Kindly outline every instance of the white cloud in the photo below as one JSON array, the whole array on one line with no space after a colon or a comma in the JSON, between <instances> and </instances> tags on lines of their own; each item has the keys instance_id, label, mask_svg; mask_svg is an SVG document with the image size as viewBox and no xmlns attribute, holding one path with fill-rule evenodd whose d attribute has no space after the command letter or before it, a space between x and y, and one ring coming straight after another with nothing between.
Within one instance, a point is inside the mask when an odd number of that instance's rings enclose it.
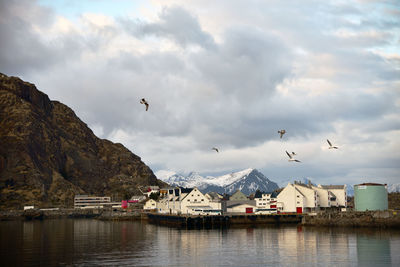
<instances>
[{"instance_id":1,"label":"white cloud","mask_svg":"<svg viewBox=\"0 0 400 267\"><path fill-rule=\"evenodd\" d=\"M399 163L400 159L398 134L400 129L399 66L400 51L395 48L399 38L398 29L400 20L396 13L396 6L374 3L325 1L293 1L289 4L281 1L152 1L153 6L142 9L146 13L131 12L131 16L111 17L105 13L82 11L79 19L72 21L69 17L38 5L31 1L0 1L0 36L3 41L0 51L0 71L10 75L16 75L36 84L39 89L73 108L80 118L91 126L97 135L123 144L140 157L156 171L162 169L179 172L198 171L206 174L221 173L252 167L260 169L269 177L278 181L298 177L310 177L322 183L342 182L360 183L364 178L393 181L400 175ZM290 164L284 150L298 152L302 164ZM326 138L331 139L341 147L338 151L326 150ZM150 109L146 112L139 101L143 96L150 102ZM281 128L289 133L280 141L277 132ZM218 154L211 150L215 145L222 151Z\"/></svg>"}]
</instances>

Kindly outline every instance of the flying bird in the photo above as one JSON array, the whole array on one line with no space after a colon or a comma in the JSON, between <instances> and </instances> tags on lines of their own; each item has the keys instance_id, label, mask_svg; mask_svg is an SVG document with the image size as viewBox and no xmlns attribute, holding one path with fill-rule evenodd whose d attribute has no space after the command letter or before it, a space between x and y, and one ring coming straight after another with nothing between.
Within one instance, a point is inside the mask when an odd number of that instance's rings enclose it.
<instances>
[{"instance_id":1,"label":"flying bird","mask_svg":"<svg viewBox=\"0 0 400 267\"><path fill-rule=\"evenodd\" d=\"M291 155L296 156L294 155L298 155L294 152L292 152Z\"/></svg>"},{"instance_id":2,"label":"flying bird","mask_svg":"<svg viewBox=\"0 0 400 267\"><path fill-rule=\"evenodd\" d=\"M214 147L211 149L214 150L218 153L219 152L218 148Z\"/></svg>"},{"instance_id":3,"label":"flying bird","mask_svg":"<svg viewBox=\"0 0 400 267\"><path fill-rule=\"evenodd\" d=\"M333 146L329 140L327 138L327 141L329 145L329 149L338 149L338 147L337 146Z\"/></svg>"},{"instance_id":4,"label":"flying bird","mask_svg":"<svg viewBox=\"0 0 400 267\"><path fill-rule=\"evenodd\" d=\"M298 160L293 158L291 154L286 151L287 156L288 154L289 160L287 161L289 161L302 162Z\"/></svg>"},{"instance_id":5,"label":"flying bird","mask_svg":"<svg viewBox=\"0 0 400 267\"><path fill-rule=\"evenodd\" d=\"M148 111L149 104L148 103L145 99L146 98L142 98L140 102L140 103L145 105L146 107L146 111Z\"/></svg>"},{"instance_id":6,"label":"flying bird","mask_svg":"<svg viewBox=\"0 0 400 267\"><path fill-rule=\"evenodd\" d=\"M280 138L282 138L282 137L286 132L284 129L277 132L280 134Z\"/></svg>"}]
</instances>

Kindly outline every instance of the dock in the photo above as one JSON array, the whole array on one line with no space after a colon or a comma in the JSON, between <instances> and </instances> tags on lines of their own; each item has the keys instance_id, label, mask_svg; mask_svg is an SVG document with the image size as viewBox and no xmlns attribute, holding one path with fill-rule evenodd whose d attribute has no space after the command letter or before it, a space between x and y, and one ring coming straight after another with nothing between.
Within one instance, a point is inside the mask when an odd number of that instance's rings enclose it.
<instances>
[{"instance_id":1,"label":"dock","mask_svg":"<svg viewBox=\"0 0 400 267\"><path fill-rule=\"evenodd\" d=\"M211 215L174 215L166 214L148 213L147 216L148 221L155 224L189 228L203 228L226 227L249 225L284 224L298 224L302 222L302 214L282 214L260 215Z\"/></svg>"}]
</instances>

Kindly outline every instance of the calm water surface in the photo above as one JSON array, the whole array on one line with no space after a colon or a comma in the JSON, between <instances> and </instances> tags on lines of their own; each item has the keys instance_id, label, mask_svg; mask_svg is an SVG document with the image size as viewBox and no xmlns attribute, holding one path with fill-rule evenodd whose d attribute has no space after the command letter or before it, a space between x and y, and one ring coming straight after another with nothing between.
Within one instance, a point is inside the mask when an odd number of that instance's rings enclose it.
<instances>
[{"instance_id":1,"label":"calm water surface","mask_svg":"<svg viewBox=\"0 0 400 267\"><path fill-rule=\"evenodd\" d=\"M176 229L139 222L115 222L80 219L60 219L58 220L0 222L0 266L63 266L67 265L90 266L232 266L400 266L400 232L392 230L297 227L293 226L196 230Z\"/></svg>"}]
</instances>

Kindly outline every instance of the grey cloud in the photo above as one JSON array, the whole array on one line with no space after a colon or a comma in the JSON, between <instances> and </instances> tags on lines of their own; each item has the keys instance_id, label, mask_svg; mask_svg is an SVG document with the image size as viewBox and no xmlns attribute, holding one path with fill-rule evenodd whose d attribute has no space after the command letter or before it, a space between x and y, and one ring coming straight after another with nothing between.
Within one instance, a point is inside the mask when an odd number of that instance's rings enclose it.
<instances>
[{"instance_id":1,"label":"grey cloud","mask_svg":"<svg viewBox=\"0 0 400 267\"><path fill-rule=\"evenodd\" d=\"M37 5L34 1L24 0L22 1L0 1L0 37L1 41L0 58L0 69L4 72L11 75L25 75L30 72L39 72L43 70L47 70L51 67L56 65L60 66L70 61L79 61L81 54L88 49L97 52L101 46L107 43L117 32L113 27L99 27L94 25L90 25L90 32L85 36L73 31L55 36L44 36L33 28L38 27L45 31L54 25L55 21L55 16L51 9Z\"/></svg>"},{"instance_id":2,"label":"grey cloud","mask_svg":"<svg viewBox=\"0 0 400 267\"><path fill-rule=\"evenodd\" d=\"M197 45L209 49L216 45L212 36L202 30L198 20L187 11L181 7L173 6L174 7L164 8L159 15L160 22L149 23L137 20L120 19L121 24L125 27L125 29L135 36L140 37L150 35L154 35L166 38L171 39L184 48L190 45Z\"/></svg>"},{"instance_id":3,"label":"grey cloud","mask_svg":"<svg viewBox=\"0 0 400 267\"><path fill-rule=\"evenodd\" d=\"M55 51L51 49L41 40L39 35L35 33L32 27L32 21L28 21L29 17L36 23L43 24L49 21L53 14L46 9L42 10L31 1L0 1L0 37L1 41L0 58L0 68L3 72L11 74L23 74L26 70L39 69L49 66L57 61L55 57ZM41 16L45 13L45 16Z\"/></svg>"},{"instance_id":4,"label":"grey cloud","mask_svg":"<svg viewBox=\"0 0 400 267\"><path fill-rule=\"evenodd\" d=\"M194 64L201 74L207 81L215 84L218 89L222 92L223 97L234 95L239 103L261 97L265 95L269 95L275 91L275 86L291 74L291 66L293 58L291 52L281 40L276 36L271 35L253 28L238 28L230 29L225 35L222 44L215 50L202 51L192 56Z\"/></svg>"}]
</instances>

